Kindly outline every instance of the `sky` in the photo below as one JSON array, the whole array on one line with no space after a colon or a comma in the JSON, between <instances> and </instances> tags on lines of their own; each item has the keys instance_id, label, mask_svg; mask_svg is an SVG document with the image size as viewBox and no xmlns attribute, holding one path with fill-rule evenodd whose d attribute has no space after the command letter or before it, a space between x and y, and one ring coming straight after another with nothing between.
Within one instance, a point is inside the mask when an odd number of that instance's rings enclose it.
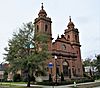
<instances>
[{"instance_id":1,"label":"sky","mask_svg":"<svg viewBox=\"0 0 100 88\"><path fill-rule=\"evenodd\" d=\"M3 53L5 53L4 48L8 46L8 40L12 38L12 36L13 32L17 32L19 27L20 28L23 24L23 23L27 23L31 21L34 22L34 20L37 16L38 18L38 13L41 8L41 4L43 1L44 5L44 8L47 13L48 17L51 17L52 21L52 34L54 39L56 39L58 34L60 35L64 33L64 31L67 27L67 25L69 21L69 16L71 16L72 20L72 21L75 25L75 28L78 28L80 37L81 51L81 53L82 59L89 58L94 58L95 55L100 54L100 9L99 11L100 5L100 0L0 0L0 63L4 61L3 59L4 57Z\"/></svg>"}]
</instances>

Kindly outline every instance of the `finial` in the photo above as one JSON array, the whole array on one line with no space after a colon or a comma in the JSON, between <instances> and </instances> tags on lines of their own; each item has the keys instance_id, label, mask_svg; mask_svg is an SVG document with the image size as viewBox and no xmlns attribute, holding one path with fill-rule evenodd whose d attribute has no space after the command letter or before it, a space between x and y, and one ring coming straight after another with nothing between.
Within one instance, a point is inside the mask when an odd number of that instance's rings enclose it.
<instances>
[{"instance_id":1,"label":"finial","mask_svg":"<svg viewBox=\"0 0 100 88\"><path fill-rule=\"evenodd\" d=\"M43 4L44 3L41 3L42 5L41 7L43 11L44 6L43 8Z\"/></svg>"},{"instance_id":2,"label":"finial","mask_svg":"<svg viewBox=\"0 0 100 88\"><path fill-rule=\"evenodd\" d=\"M58 40L59 37L59 33L57 38Z\"/></svg>"},{"instance_id":3,"label":"finial","mask_svg":"<svg viewBox=\"0 0 100 88\"><path fill-rule=\"evenodd\" d=\"M69 16L69 20L71 23L71 16Z\"/></svg>"}]
</instances>

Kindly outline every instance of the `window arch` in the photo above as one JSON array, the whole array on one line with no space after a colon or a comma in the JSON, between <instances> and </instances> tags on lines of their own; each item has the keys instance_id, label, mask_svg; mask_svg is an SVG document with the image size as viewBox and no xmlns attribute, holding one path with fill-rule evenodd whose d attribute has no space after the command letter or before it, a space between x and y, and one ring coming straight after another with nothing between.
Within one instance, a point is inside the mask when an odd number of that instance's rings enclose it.
<instances>
[{"instance_id":1,"label":"window arch","mask_svg":"<svg viewBox=\"0 0 100 88\"><path fill-rule=\"evenodd\" d=\"M46 23L45 28L45 32L47 32L48 26Z\"/></svg>"},{"instance_id":2,"label":"window arch","mask_svg":"<svg viewBox=\"0 0 100 88\"><path fill-rule=\"evenodd\" d=\"M78 41L77 36L76 34L75 36L75 40Z\"/></svg>"},{"instance_id":3,"label":"window arch","mask_svg":"<svg viewBox=\"0 0 100 88\"><path fill-rule=\"evenodd\" d=\"M67 40L70 40L70 35L68 35L67 38Z\"/></svg>"},{"instance_id":4,"label":"window arch","mask_svg":"<svg viewBox=\"0 0 100 88\"><path fill-rule=\"evenodd\" d=\"M69 66L67 61L64 61L62 65L63 65L63 72L64 76L68 76L68 66Z\"/></svg>"},{"instance_id":5,"label":"window arch","mask_svg":"<svg viewBox=\"0 0 100 88\"><path fill-rule=\"evenodd\" d=\"M36 28L37 32L39 32L39 25L37 25Z\"/></svg>"},{"instance_id":6,"label":"window arch","mask_svg":"<svg viewBox=\"0 0 100 88\"><path fill-rule=\"evenodd\" d=\"M61 48L62 46L62 50L66 50L66 45L64 44L62 44Z\"/></svg>"}]
</instances>

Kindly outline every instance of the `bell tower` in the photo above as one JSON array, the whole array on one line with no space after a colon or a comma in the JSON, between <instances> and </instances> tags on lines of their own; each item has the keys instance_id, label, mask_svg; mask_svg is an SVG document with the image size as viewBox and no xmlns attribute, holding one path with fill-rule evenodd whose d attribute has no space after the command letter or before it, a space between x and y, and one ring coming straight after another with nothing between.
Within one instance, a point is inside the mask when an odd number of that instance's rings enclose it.
<instances>
[{"instance_id":1,"label":"bell tower","mask_svg":"<svg viewBox=\"0 0 100 88\"><path fill-rule=\"evenodd\" d=\"M71 16L69 16L69 22L67 26L69 28L65 30L65 36L67 40L71 42L71 44L76 44L80 45L79 38L79 32L77 28L74 28L75 26L73 22L71 20Z\"/></svg>"},{"instance_id":2,"label":"bell tower","mask_svg":"<svg viewBox=\"0 0 100 88\"><path fill-rule=\"evenodd\" d=\"M71 20L71 16L69 16L69 21L68 26L67 24L68 29L65 29L65 37L67 40L68 41L69 41L71 45L73 48L73 49L77 55L76 61L75 62L76 66L77 70L76 68L77 71L75 72L80 72L75 74L80 74L81 77L83 74L82 65L81 56L81 52L80 47L81 47L79 39L79 32L77 28L75 28L75 26L73 22Z\"/></svg>"},{"instance_id":3,"label":"bell tower","mask_svg":"<svg viewBox=\"0 0 100 88\"><path fill-rule=\"evenodd\" d=\"M38 14L38 18L36 18L34 22L35 28L35 34L44 34L48 35L48 50L51 51L52 49L52 36L51 23L52 23L51 18L47 17L47 14L45 10L44 9L43 2L41 8L41 9Z\"/></svg>"}]
</instances>

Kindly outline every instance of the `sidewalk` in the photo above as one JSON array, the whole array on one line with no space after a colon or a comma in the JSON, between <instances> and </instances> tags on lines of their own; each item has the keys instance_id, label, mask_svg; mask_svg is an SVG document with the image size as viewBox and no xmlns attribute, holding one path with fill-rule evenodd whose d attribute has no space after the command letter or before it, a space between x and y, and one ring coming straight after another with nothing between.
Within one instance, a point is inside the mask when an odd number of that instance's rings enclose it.
<instances>
[{"instance_id":1,"label":"sidewalk","mask_svg":"<svg viewBox=\"0 0 100 88\"><path fill-rule=\"evenodd\" d=\"M96 86L100 86L100 80L97 80L94 82L81 83L76 84L77 87L80 88L85 88L89 87L100 88L100 87L94 87ZM69 84L71 85L67 85L55 86L51 86L39 85L30 85L34 87L49 88L73 88L71 87L75 85L74 84ZM11 85L23 86L27 86L27 84L12 84L11 82ZM5 84L5 83L4 82L4 84Z\"/></svg>"},{"instance_id":2,"label":"sidewalk","mask_svg":"<svg viewBox=\"0 0 100 88\"><path fill-rule=\"evenodd\" d=\"M94 82L81 83L76 84L77 87L82 88L86 88L90 86L91 87L96 86L100 86L100 80L97 80ZM69 84L71 85L67 85L55 86L50 86L38 85L30 85L34 87L49 88L73 88L71 87L75 85L73 84ZM23 86L27 86L27 84L17 84L15 85ZM94 87L96 88L100 88L100 87Z\"/></svg>"},{"instance_id":3,"label":"sidewalk","mask_svg":"<svg viewBox=\"0 0 100 88\"><path fill-rule=\"evenodd\" d=\"M94 82L81 83L76 84L77 87L82 88L92 87L96 86L100 86L100 80L97 80ZM36 86L44 88L73 88L71 87L75 85L73 84L69 84L71 85L67 85L57 86L49 86L37 85L30 85L32 86ZM100 87L94 87L96 88L100 88Z\"/></svg>"}]
</instances>

